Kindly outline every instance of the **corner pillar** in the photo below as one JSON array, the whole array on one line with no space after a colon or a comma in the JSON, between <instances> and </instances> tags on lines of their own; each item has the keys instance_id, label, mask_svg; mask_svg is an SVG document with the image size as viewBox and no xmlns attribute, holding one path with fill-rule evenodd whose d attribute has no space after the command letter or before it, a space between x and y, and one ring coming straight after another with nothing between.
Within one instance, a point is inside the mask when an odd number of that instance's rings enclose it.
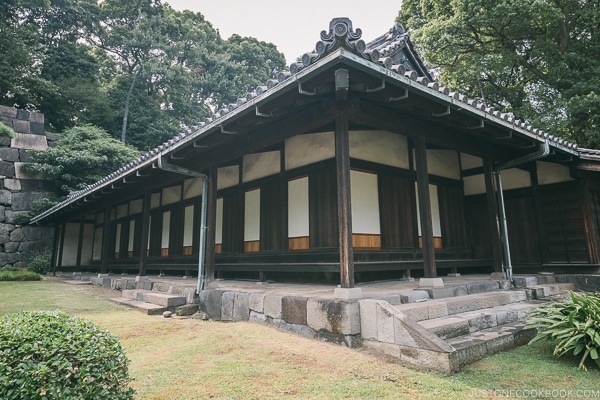
<instances>
[{"instance_id":1,"label":"corner pillar","mask_svg":"<svg viewBox=\"0 0 600 400\"><path fill-rule=\"evenodd\" d=\"M434 245L432 215L429 186L426 147L426 140L422 137L418 137L414 139L415 147L415 158L419 207L419 215L421 226L421 233L423 246L422 250L423 254L424 272L425 278L433 278L437 277L437 272Z\"/></svg>"}]
</instances>

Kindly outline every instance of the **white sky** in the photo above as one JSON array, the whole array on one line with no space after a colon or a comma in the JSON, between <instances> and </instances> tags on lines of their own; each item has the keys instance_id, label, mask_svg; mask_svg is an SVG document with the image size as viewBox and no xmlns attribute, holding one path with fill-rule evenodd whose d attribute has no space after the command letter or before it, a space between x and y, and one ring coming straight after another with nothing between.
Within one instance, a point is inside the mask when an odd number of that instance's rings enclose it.
<instances>
[{"instance_id":1,"label":"white sky","mask_svg":"<svg viewBox=\"0 0 600 400\"><path fill-rule=\"evenodd\" d=\"M368 1L350 0L203 0L163 0L177 10L189 10L202 13L207 20L218 30L225 40L235 33L241 36L250 36L262 41L274 43L280 52L284 53L288 65L304 54L313 50L322 30L328 30L331 19L338 17L347 17L351 19L355 31L359 27L362 31L362 39L367 42L383 34L392 27L400 9L402 0L374 0Z\"/></svg>"}]
</instances>

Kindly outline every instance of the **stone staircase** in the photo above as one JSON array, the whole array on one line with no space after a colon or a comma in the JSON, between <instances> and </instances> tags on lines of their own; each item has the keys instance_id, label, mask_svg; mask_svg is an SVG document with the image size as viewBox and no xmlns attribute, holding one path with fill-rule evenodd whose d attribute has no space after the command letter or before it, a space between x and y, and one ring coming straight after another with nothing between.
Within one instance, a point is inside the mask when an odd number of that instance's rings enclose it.
<instances>
[{"instance_id":1,"label":"stone staircase","mask_svg":"<svg viewBox=\"0 0 600 400\"><path fill-rule=\"evenodd\" d=\"M539 283L536 278L529 281L515 281L517 288L512 290L493 289L493 285L486 283L492 291L486 291L470 294L464 294L465 290L450 286L430 289L430 300L404 304L392 305L384 301L368 299L360 301L361 311L361 330L363 345L392 356L410 364L451 373L456 372L466 365L491 354L525 344L535 335L534 331L526 328L526 319L532 309L548 301L563 299L566 292L575 288L572 283L559 283L553 282ZM449 296L452 292L457 296Z\"/></svg>"},{"instance_id":2,"label":"stone staircase","mask_svg":"<svg viewBox=\"0 0 600 400\"><path fill-rule=\"evenodd\" d=\"M122 305L130 307L143 312L149 315L158 315L162 314L166 311L174 312L178 306L182 306L186 304L186 298L183 296L147 290L122 290L122 297L109 299L112 301Z\"/></svg>"}]
</instances>

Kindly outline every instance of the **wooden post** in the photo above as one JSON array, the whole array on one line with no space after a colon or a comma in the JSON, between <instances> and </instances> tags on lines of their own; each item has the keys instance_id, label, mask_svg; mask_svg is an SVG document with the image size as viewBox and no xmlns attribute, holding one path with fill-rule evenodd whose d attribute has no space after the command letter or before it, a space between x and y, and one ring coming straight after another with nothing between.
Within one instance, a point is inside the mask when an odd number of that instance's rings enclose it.
<instances>
[{"instance_id":1,"label":"wooden post","mask_svg":"<svg viewBox=\"0 0 600 400\"><path fill-rule=\"evenodd\" d=\"M81 267L81 260L82 254L83 240L85 225L85 217L82 215L80 218L79 230L78 237L78 242L76 258L76 267L78 271Z\"/></svg>"},{"instance_id":2,"label":"wooden post","mask_svg":"<svg viewBox=\"0 0 600 400\"><path fill-rule=\"evenodd\" d=\"M426 148L426 143L424 137L417 137L415 140L415 158L417 181L417 185L419 205L419 215L421 226L421 232L423 247L424 278L433 278L437 277L433 233L433 228L429 187Z\"/></svg>"},{"instance_id":3,"label":"wooden post","mask_svg":"<svg viewBox=\"0 0 600 400\"><path fill-rule=\"evenodd\" d=\"M337 198L338 220L338 232L340 267L341 288L354 288L354 259L353 254L352 231L351 193L350 182L350 169L349 138L348 119L344 116L340 116L336 119L335 132L335 154L337 178Z\"/></svg>"},{"instance_id":4,"label":"wooden post","mask_svg":"<svg viewBox=\"0 0 600 400\"><path fill-rule=\"evenodd\" d=\"M64 250L64 245L66 229L66 223L63 223L60 227L60 232L61 232L58 245L57 264L58 267L62 267L62 263Z\"/></svg>"},{"instance_id":5,"label":"wooden post","mask_svg":"<svg viewBox=\"0 0 600 400\"><path fill-rule=\"evenodd\" d=\"M54 228L53 247L53 251L51 265L54 277L56 274L56 270L58 262L58 259L60 251L59 247L61 242L61 236L62 232L61 225L55 225Z\"/></svg>"},{"instance_id":6,"label":"wooden post","mask_svg":"<svg viewBox=\"0 0 600 400\"><path fill-rule=\"evenodd\" d=\"M207 217L207 232L206 241L205 264L205 282L210 282L215 280L215 250L216 228L216 215L217 193L217 175L218 169L216 166L212 166L209 171L208 193L203 193L202 196L208 196Z\"/></svg>"},{"instance_id":7,"label":"wooden post","mask_svg":"<svg viewBox=\"0 0 600 400\"><path fill-rule=\"evenodd\" d=\"M488 218L490 229L490 241L492 249L492 265L495 272L502 272L503 259L502 252L502 242L499 227L499 220L497 198L495 191L493 173L493 162L489 156L483 158L483 166L486 191L487 208L488 212Z\"/></svg>"},{"instance_id":8,"label":"wooden post","mask_svg":"<svg viewBox=\"0 0 600 400\"><path fill-rule=\"evenodd\" d=\"M139 266L139 270L138 275L142 276L146 275L148 252L149 233L150 223L151 197L151 193L147 190L144 194L143 202L142 221L142 225L140 241L139 247L140 249Z\"/></svg>"},{"instance_id":9,"label":"wooden post","mask_svg":"<svg viewBox=\"0 0 600 400\"><path fill-rule=\"evenodd\" d=\"M109 251L110 229L110 209L106 209L104 213L104 222L102 240L101 265L101 273L107 273L108 260L109 256Z\"/></svg>"}]
</instances>

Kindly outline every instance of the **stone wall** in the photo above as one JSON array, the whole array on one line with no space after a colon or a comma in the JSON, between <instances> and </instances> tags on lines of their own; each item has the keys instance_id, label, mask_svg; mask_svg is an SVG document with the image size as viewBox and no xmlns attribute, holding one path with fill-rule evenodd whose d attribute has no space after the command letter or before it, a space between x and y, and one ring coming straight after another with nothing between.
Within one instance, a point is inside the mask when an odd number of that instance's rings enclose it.
<instances>
[{"instance_id":1,"label":"stone wall","mask_svg":"<svg viewBox=\"0 0 600 400\"><path fill-rule=\"evenodd\" d=\"M16 138L0 138L0 267L7 266L25 266L26 262L37 252L51 248L53 240L53 227L23 226L16 224L15 217L19 214L29 211L36 200L55 197L55 185L54 181L44 180L23 170L23 166L30 160L29 149L42 150L48 146L44 123L44 114L26 111L10 107L0 106L0 121L14 130L17 134Z\"/></svg>"}]
</instances>

